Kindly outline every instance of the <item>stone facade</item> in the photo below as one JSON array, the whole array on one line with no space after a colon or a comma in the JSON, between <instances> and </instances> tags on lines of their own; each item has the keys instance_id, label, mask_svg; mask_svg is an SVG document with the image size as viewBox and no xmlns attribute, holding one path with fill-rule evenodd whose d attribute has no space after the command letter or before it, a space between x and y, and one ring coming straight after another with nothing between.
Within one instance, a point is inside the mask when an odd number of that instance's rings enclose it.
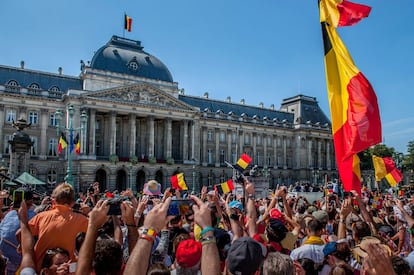
<instances>
[{"instance_id":1,"label":"stone facade","mask_svg":"<svg viewBox=\"0 0 414 275\"><path fill-rule=\"evenodd\" d=\"M72 172L76 188L83 189L93 182L98 180L103 190L123 189L129 187L139 191L148 179L157 179L164 187L169 186L169 177L178 172L184 172L188 188L198 193L201 185L211 185L223 182L232 177L233 171L224 162L235 163L243 152L252 157L252 165L257 165L260 173L269 178L271 187L280 184L288 184L298 181L322 183L326 174L329 179L337 178L330 123L319 107L316 98L303 95L296 95L283 101L279 110L275 110L274 106L265 109L264 104L254 106L231 102L230 97L225 101L209 99L207 94L202 97L187 95L170 76L167 68L158 60L133 44L139 42L113 37L110 42L96 53L90 64L85 65L82 61L80 77L76 77L29 70L23 67L19 68L0 66L0 137L4 142L4 146L0 147L0 153L4 160L11 156L8 141L13 133L12 121L22 117L33 124L25 130L34 143L31 152L29 172L52 186L64 179L67 169L67 148L59 155L57 151L59 136L56 127L56 110L62 110L64 126L69 129L71 120L74 136L79 133L81 147L79 155L72 153ZM124 62L113 63L108 55L112 53L120 58L131 58ZM67 109L71 104L74 108L73 120L68 119ZM114 68L120 64L128 64L127 72ZM87 113L87 121L81 124L81 112ZM66 130L66 137L69 142L69 134Z\"/></svg>"}]
</instances>

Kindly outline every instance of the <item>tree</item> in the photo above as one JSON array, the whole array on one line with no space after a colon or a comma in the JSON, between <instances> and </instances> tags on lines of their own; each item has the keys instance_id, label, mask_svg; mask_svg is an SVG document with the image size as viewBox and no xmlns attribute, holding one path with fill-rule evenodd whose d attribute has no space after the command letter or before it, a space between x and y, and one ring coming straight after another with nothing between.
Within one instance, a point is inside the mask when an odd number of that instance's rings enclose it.
<instances>
[{"instance_id":1,"label":"tree","mask_svg":"<svg viewBox=\"0 0 414 275\"><path fill-rule=\"evenodd\" d=\"M407 155L404 157L403 164L404 169L409 170L413 170L414 168L414 141L409 141L408 145L407 146Z\"/></svg>"}]
</instances>

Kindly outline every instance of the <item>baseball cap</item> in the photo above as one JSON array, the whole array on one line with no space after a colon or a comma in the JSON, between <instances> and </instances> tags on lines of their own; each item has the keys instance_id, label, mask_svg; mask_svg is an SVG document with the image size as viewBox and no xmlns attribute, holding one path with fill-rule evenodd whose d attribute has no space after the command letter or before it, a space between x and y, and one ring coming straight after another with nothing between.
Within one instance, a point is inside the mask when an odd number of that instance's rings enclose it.
<instances>
[{"instance_id":1,"label":"baseball cap","mask_svg":"<svg viewBox=\"0 0 414 275\"><path fill-rule=\"evenodd\" d=\"M312 212L312 215L321 223L325 225L328 223L329 219L329 217L326 211L321 210L317 210L317 211Z\"/></svg>"},{"instance_id":2,"label":"baseball cap","mask_svg":"<svg viewBox=\"0 0 414 275\"><path fill-rule=\"evenodd\" d=\"M143 193L146 195L153 196L160 195L161 193L161 184L160 184L155 180L151 180L144 184L143 191Z\"/></svg>"},{"instance_id":3,"label":"baseball cap","mask_svg":"<svg viewBox=\"0 0 414 275\"><path fill-rule=\"evenodd\" d=\"M335 252L336 250L337 243L335 242L330 242L326 244L325 245L323 249L323 252L325 257Z\"/></svg>"},{"instance_id":4,"label":"baseball cap","mask_svg":"<svg viewBox=\"0 0 414 275\"><path fill-rule=\"evenodd\" d=\"M176 252L176 260L177 262L181 267L188 268L195 266L200 261L202 254L202 247L201 243L191 239L187 239L180 242L177 247Z\"/></svg>"},{"instance_id":5,"label":"baseball cap","mask_svg":"<svg viewBox=\"0 0 414 275\"><path fill-rule=\"evenodd\" d=\"M230 208L236 208L240 210L241 211L243 211L243 206L241 202L236 200L235 200L229 203L229 205Z\"/></svg>"},{"instance_id":6,"label":"baseball cap","mask_svg":"<svg viewBox=\"0 0 414 275\"><path fill-rule=\"evenodd\" d=\"M271 219L277 219L281 221L283 223L285 223L285 219L284 215L281 211L276 208L274 208L270 210L269 215Z\"/></svg>"},{"instance_id":7,"label":"baseball cap","mask_svg":"<svg viewBox=\"0 0 414 275\"><path fill-rule=\"evenodd\" d=\"M229 271L233 274L242 275L250 275L257 271L261 264L265 258L267 252L265 246L264 246L250 237L242 237L235 240L232 244L228 252L227 259L227 263Z\"/></svg>"}]
</instances>

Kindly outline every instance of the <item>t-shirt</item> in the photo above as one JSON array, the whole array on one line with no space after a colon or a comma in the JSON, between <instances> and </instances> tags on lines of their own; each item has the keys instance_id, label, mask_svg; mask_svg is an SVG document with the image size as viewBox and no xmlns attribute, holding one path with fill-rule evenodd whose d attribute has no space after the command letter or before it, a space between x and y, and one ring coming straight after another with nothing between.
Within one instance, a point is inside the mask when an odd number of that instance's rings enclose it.
<instances>
[{"instance_id":1,"label":"t-shirt","mask_svg":"<svg viewBox=\"0 0 414 275\"><path fill-rule=\"evenodd\" d=\"M76 235L80 232L86 232L88 225L88 219L83 215L72 211L70 207L63 205L56 205L53 209L48 211L42 212L38 214L30 220L29 225L33 236L38 236L38 239L35 245L34 249L37 266L35 270L39 271L44 257L48 249L57 248L62 248L68 251L72 262L76 260L74 253L75 249L75 241Z\"/></svg>"}]
</instances>

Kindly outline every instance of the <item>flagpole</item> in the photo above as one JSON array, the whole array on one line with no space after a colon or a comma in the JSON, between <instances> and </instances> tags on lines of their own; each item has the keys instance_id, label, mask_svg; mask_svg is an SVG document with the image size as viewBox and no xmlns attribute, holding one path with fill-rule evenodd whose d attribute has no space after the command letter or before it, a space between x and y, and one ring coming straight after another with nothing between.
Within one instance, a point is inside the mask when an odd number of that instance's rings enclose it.
<instances>
[{"instance_id":1,"label":"flagpole","mask_svg":"<svg viewBox=\"0 0 414 275\"><path fill-rule=\"evenodd\" d=\"M124 20L123 33L123 38L125 38L125 24L126 12L124 12Z\"/></svg>"}]
</instances>

